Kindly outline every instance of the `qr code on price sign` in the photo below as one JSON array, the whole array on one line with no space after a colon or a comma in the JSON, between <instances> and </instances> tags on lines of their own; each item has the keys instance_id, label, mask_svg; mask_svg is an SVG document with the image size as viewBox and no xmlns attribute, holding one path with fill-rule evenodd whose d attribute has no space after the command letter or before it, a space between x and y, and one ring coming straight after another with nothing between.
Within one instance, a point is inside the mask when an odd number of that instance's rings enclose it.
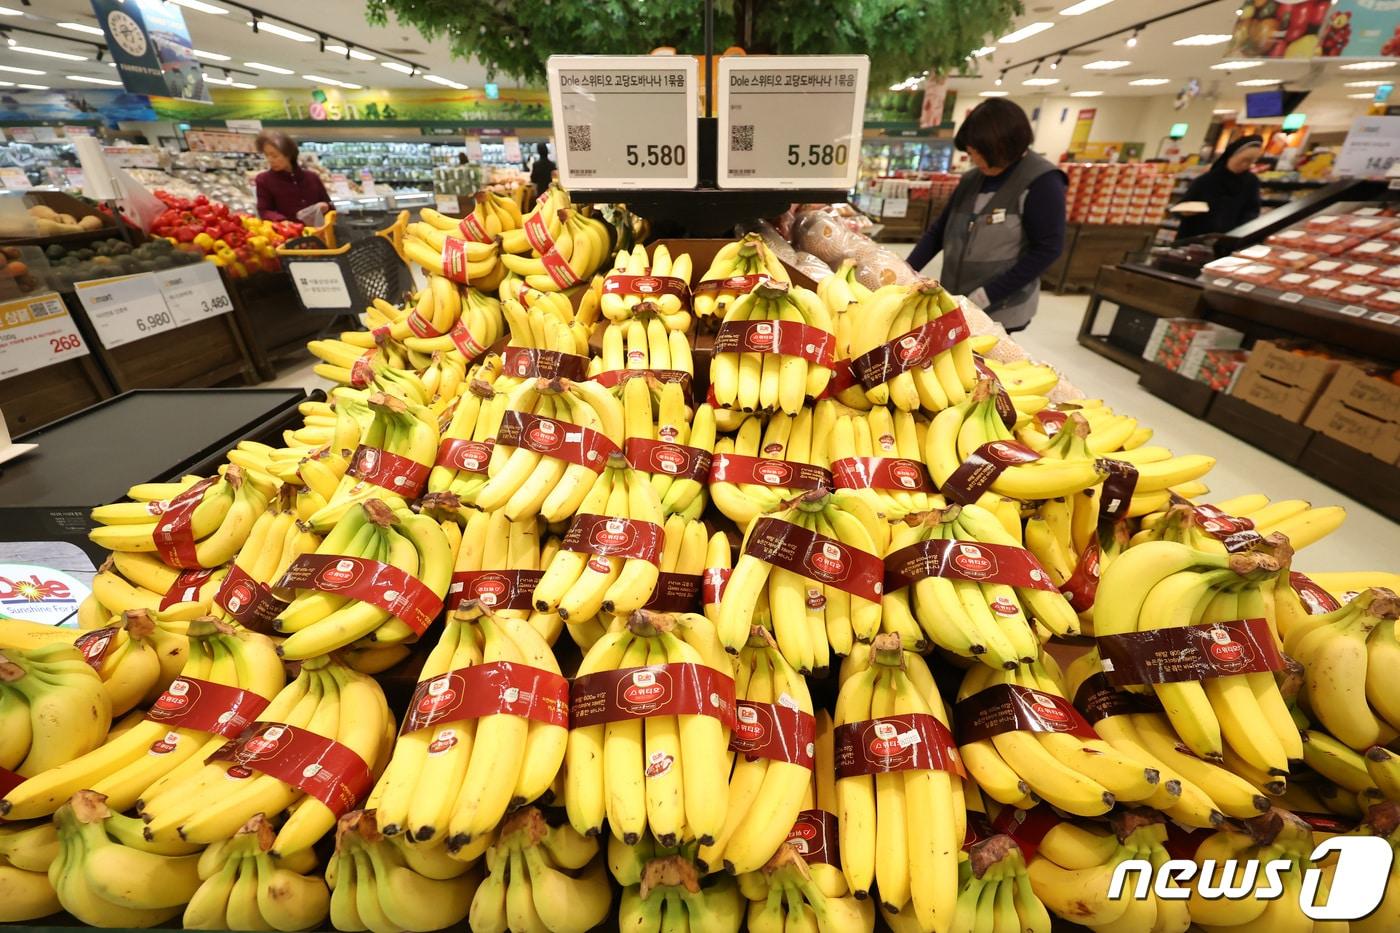
<instances>
[{"instance_id":1,"label":"qr code on price sign","mask_svg":"<svg viewBox=\"0 0 1400 933\"><path fill-rule=\"evenodd\" d=\"M567 125L567 149L571 152L591 152L591 125L587 124Z\"/></svg>"},{"instance_id":2,"label":"qr code on price sign","mask_svg":"<svg viewBox=\"0 0 1400 933\"><path fill-rule=\"evenodd\" d=\"M755 127L752 123L743 125L732 125L731 130L731 141L730 150L737 152L749 152L754 150L754 133Z\"/></svg>"},{"instance_id":3,"label":"qr code on price sign","mask_svg":"<svg viewBox=\"0 0 1400 933\"><path fill-rule=\"evenodd\" d=\"M64 314L65 310L61 299L54 297L30 303L31 314L34 320L40 320L50 317Z\"/></svg>"}]
</instances>

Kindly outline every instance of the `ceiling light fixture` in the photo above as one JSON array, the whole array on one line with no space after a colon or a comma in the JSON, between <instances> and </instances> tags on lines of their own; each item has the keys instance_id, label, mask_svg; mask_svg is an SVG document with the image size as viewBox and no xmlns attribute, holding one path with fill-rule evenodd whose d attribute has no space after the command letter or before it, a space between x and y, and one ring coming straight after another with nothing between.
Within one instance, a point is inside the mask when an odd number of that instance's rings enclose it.
<instances>
[{"instance_id":1,"label":"ceiling light fixture","mask_svg":"<svg viewBox=\"0 0 1400 933\"><path fill-rule=\"evenodd\" d=\"M1136 27L1125 42L1125 47L1130 48L1134 48L1138 45L1138 40L1142 27Z\"/></svg>"},{"instance_id":2,"label":"ceiling light fixture","mask_svg":"<svg viewBox=\"0 0 1400 933\"><path fill-rule=\"evenodd\" d=\"M1339 70L1348 71L1368 71L1388 69L1394 67L1397 62L1391 61L1365 61L1341 65Z\"/></svg>"},{"instance_id":3,"label":"ceiling light fixture","mask_svg":"<svg viewBox=\"0 0 1400 933\"><path fill-rule=\"evenodd\" d=\"M179 6L211 15L227 15L230 11L227 9L199 0L169 0Z\"/></svg>"},{"instance_id":4,"label":"ceiling light fixture","mask_svg":"<svg viewBox=\"0 0 1400 933\"><path fill-rule=\"evenodd\" d=\"M347 82L341 82L340 86L345 89L352 90L358 90L363 89L363 86L358 84Z\"/></svg>"},{"instance_id":5,"label":"ceiling light fixture","mask_svg":"<svg viewBox=\"0 0 1400 933\"><path fill-rule=\"evenodd\" d=\"M231 86L240 89L257 89L258 86L253 84L234 81Z\"/></svg>"},{"instance_id":6,"label":"ceiling light fixture","mask_svg":"<svg viewBox=\"0 0 1400 933\"><path fill-rule=\"evenodd\" d=\"M122 86L121 81L104 78L91 77L79 75L68 75L65 77L69 80L88 83L111 86Z\"/></svg>"},{"instance_id":7,"label":"ceiling light fixture","mask_svg":"<svg viewBox=\"0 0 1400 933\"><path fill-rule=\"evenodd\" d=\"M34 55L72 61L87 61L87 56L52 50L11 44L9 50Z\"/></svg>"},{"instance_id":8,"label":"ceiling light fixture","mask_svg":"<svg viewBox=\"0 0 1400 933\"><path fill-rule=\"evenodd\" d=\"M1211 66L1211 70L1222 70L1227 71L1248 69L1263 66L1265 62L1258 60L1233 60L1229 61L1224 61Z\"/></svg>"},{"instance_id":9,"label":"ceiling light fixture","mask_svg":"<svg viewBox=\"0 0 1400 933\"><path fill-rule=\"evenodd\" d=\"M16 85L12 82L6 81L0 81L0 87L13 87Z\"/></svg>"},{"instance_id":10,"label":"ceiling light fixture","mask_svg":"<svg viewBox=\"0 0 1400 933\"><path fill-rule=\"evenodd\" d=\"M325 47L325 51L362 61L375 61L375 56L353 47L337 43L328 43Z\"/></svg>"},{"instance_id":11,"label":"ceiling light fixture","mask_svg":"<svg viewBox=\"0 0 1400 933\"><path fill-rule=\"evenodd\" d=\"M984 97L1004 97L1008 96L1009 92L1002 90L988 90L980 92L979 96Z\"/></svg>"},{"instance_id":12,"label":"ceiling light fixture","mask_svg":"<svg viewBox=\"0 0 1400 933\"><path fill-rule=\"evenodd\" d=\"M1112 0L1080 0L1080 1L1060 11L1060 15L1065 16L1076 16L1084 14L1100 8L1114 1Z\"/></svg>"},{"instance_id":13,"label":"ceiling light fixture","mask_svg":"<svg viewBox=\"0 0 1400 933\"><path fill-rule=\"evenodd\" d=\"M1237 86L1244 87L1264 87L1276 85L1283 83L1281 79L1252 79L1237 82Z\"/></svg>"},{"instance_id":14,"label":"ceiling light fixture","mask_svg":"<svg viewBox=\"0 0 1400 933\"><path fill-rule=\"evenodd\" d=\"M194 57L209 61L221 62L230 60L230 56L219 53L215 53L197 49L192 49L191 53Z\"/></svg>"},{"instance_id":15,"label":"ceiling light fixture","mask_svg":"<svg viewBox=\"0 0 1400 933\"><path fill-rule=\"evenodd\" d=\"M294 74L293 70L257 62L250 62L246 61L243 63L246 67L275 74L286 75Z\"/></svg>"},{"instance_id":16,"label":"ceiling light fixture","mask_svg":"<svg viewBox=\"0 0 1400 933\"><path fill-rule=\"evenodd\" d=\"M1155 86L1160 86L1169 83L1171 79L1158 77L1151 77L1149 78L1142 78L1133 80L1129 82L1130 86L1150 87Z\"/></svg>"},{"instance_id":17,"label":"ceiling light fixture","mask_svg":"<svg viewBox=\"0 0 1400 933\"><path fill-rule=\"evenodd\" d=\"M272 22L262 20L255 15L253 20L247 24L256 32L265 32L302 43L308 43L316 41L314 36L284 27Z\"/></svg>"},{"instance_id":18,"label":"ceiling light fixture","mask_svg":"<svg viewBox=\"0 0 1400 933\"><path fill-rule=\"evenodd\" d=\"M412 74L415 69L408 65L397 61L381 61L381 66L394 71L405 74Z\"/></svg>"},{"instance_id":19,"label":"ceiling light fixture","mask_svg":"<svg viewBox=\"0 0 1400 933\"><path fill-rule=\"evenodd\" d=\"M1347 95L1348 99L1365 100L1374 100L1376 95L1373 93L1356 93Z\"/></svg>"},{"instance_id":20,"label":"ceiling light fixture","mask_svg":"<svg viewBox=\"0 0 1400 933\"><path fill-rule=\"evenodd\" d=\"M46 74L45 71L14 66L0 65L0 71L19 74L37 76Z\"/></svg>"},{"instance_id":21,"label":"ceiling light fixture","mask_svg":"<svg viewBox=\"0 0 1400 933\"><path fill-rule=\"evenodd\" d=\"M1192 47L1201 47L1222 44L1229 41L1233 37L1228 34L1206 34L1202 33L1182 38L1174 41L1173 46Z\"/></svg>"},{"instance_id":22,"label":"ceiling light fixture","mask_svg":"<svg viewBox=\"0 0 1400 933\"><path fill-rule=\"evenodd\" d=\"M1082 66L1086 70L1092 70L1105 71L1116 70L1131 65L1132 62L1124 60L1099 60L1087 63Z\"/></svg>"},{"instance_id":23,"label":"ceiling light fixture","mask_svg":"<svg viewBox=\"0 0 1400 933\"><path fill-rule=\"evenodd\" d=\"M5 7L0 7L0 16L22 16L25 14L21 11Z\"/></svg>"},{"instance_id":24,"label":"ceiling light fixture","mask_svg":"<svg viewBox=\"0 0 1400 933\"><path fill-rule=\"evenodd\" d=\"M1012 44L1034 36L1053 27L1055 23L1046 21L1039 21L1027 25L1001 37L999 41L1006 44Z\"/></svg>"},{"instance_id":25,"label":"ceiling light fixture","mask_svg":"<svg viewBox=\"0 0 1400 933\"><path fill-rule=\"evenodd\" d=\"M1345 87L1354 88L1373 88L1393 83L1388 81L1374 80L1368 80L1366 81L1354 81L1345 83Z\"/></svg>"},{"instance_id":26,"label":"ceiling light fixture","mask_svg":"<svg viewBox=\"0 0 1400 933\"><path fill-rule=\"evenodd\" d=\"M1085 90L1072 92L1069 96L1077 98L1086 98L1102 96L1104 92L1099 90Z\"/></svg>"},{"instance_id":27,"label":"ceiling light fixture","mask_svg":"<svg viewBox=\"0 0 1400 933\"><path fill-rule=\"evenodd\" d=\"M15 86L21 88L44 91L50 89L49 86L26 83L20 83Z\"/></svg>"},{"instance_id":28,"label":"ceiling light fixture","mask_svg":"<svg viewBox=\"0 0 1400 933\"><path fill-rule=\"evenodd\" d=\"M1003 70L998 76L995 81L995 86L1000 87L1004 83L1005 70Z\"/></svg>"},{"instance_id":29,"label":"ceiling light fixture","mask_svg":"<svg viewBox=\"0 0 1400 933\"><path fill-rule=\"evenodd\" d=\"M104 35L103 30L99 27L83 23L73 22L57 22L56 26L73 31L100 36Z\"/></svg>"},{"instance_id":30,"label":"ceiling light fixture","mask_svg":"<svg viewBox=\"0 0 1400 933\"><path fill-rule=\"evenodd\" d=\"M1050 63L1051 70L1057 70L1059 66L1062 62L1066 54L1062 52Z\"/></svg>"},{"instance_id":31,"label":"ceiling light fixture","mask_svg":"<svg viewBox=\"0 0 1400 933\"><path fill-rule=\"evenodd\" d=\"M1041 87L1054 85L1059 83L1059 78L1046 77L1044 78L1027 78L1022 82L1023 86Z\"/></svg>"}]
</instances>

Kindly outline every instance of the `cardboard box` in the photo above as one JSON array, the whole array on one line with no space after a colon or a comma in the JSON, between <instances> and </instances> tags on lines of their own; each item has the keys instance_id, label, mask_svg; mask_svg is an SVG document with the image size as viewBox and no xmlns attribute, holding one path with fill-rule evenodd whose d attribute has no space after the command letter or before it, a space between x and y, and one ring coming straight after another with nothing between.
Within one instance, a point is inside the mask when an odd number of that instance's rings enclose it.
<instances>
[{"instance_id":1,"label":"cardboard box","mask_svg":"<svg viewBox=\"0 0 1400 933\"><path fill-rule=\"evenodd\" d=\"M1182 318L1164 318L1157 322L1142 357L1175 372L1179 372L1189 354L1197 350L1238 348L1243 340L1243 334L1238 331L1198 319Z\"/></svg>"},{"instance_id":2,"label":"cardboard box","mask_svg":"<svg viewBox=\"0 0 1400 933\"><path fill-rule=\"evenodd\" d=\"M1369 454L1384 463L1400 463L1400 387L1386 379L1374 376L1353 363L1341 363L1306 422L1307 426L1322 434Z\"/></svg>"},{"instance_id":3,"label":"cardboard box","mask_svg":"<svg viewBox=\"0 0 1400 933\"><path fill-rule=\"evenodd\" d=\"M1291 422L1300 423L1305 419L1337 370L1341 361L1291 352L1287 344L1261 339L1255 345L1230 394Z\"/></svg>"}]
</instances>

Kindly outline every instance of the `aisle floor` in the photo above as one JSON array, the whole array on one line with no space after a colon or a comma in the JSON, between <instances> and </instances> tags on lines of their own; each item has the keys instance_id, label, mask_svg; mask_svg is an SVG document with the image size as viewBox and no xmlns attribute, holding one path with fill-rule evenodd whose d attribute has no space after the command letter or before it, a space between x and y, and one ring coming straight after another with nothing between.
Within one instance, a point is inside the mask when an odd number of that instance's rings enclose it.
<instances>
[{"instance_id":1,"label":"aisle floor","mask_svg":"<svg viewBox=\"0 0 1400 933\"><path fill-rule=\"evenodd\" d=\"M1017 340L1036 358L1054 365L1088 396L1104 398L1119 412L1132 415L1156 431L1150 443L1164 445L1179 453L1198 452L1215 456L1218 462L1206 479L1215 500L1258 491L1275 498L1303 498L1317 505L1343 505L1349 518L1338 532L1307 549L1297 561L1297 568L1306 571L1385 570L1400 572L1400 534L1393 522L1296 469L1151 395L1137 385L1137 374L1078 345L1075 337L1088 300L1087 296L1046 294L1042 295L1040 309L1031 327L1017 335ZM271 385L327 389L328 383L315 374L311 362L283 374Z\"/></svg>"}]
</instances>

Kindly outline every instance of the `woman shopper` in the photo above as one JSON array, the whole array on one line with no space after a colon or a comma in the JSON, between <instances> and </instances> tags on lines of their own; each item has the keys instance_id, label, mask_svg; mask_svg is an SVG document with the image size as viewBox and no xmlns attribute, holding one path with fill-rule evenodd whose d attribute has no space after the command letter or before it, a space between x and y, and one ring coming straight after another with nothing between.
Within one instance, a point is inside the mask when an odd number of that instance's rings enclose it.
<instances>
[{"instance_id":1,"label":"woman shopper","mask_svg":"<svg viewBox=\"0 0 1400 933\"><path fill-rule=\"evenodd\" d=\"M1260 182L1250 169L1263 151L1263 139L1256 135L1246 135L1232 142L1204 173L1192 181L1181 202L1204 202L1209 211L1182 216L1178 230L1178 239L1228 231L1258 217L1260 210Z\"/></svg>"},{"instance_id":2,"label":"woman shopper","mask_svg":"<svg viewBox=\"0 0 1400 933\"><path fill-rule=\"evenodd\" d=\"M298 144L284 133L273 131L263 131L258 135L256 145L268 161L268 170L257 175L254 181L258 214L261 218L274 221L289 220L302 220L301 213L311 207L320 207L322 214L331 209L329 196L318 174L298 166Z\"/></svg>"},{"instance_id":3,"label":"woman shopper","mask_svg":"<svg viewBox=\"0 0 1400 933\"><path fill-rule=\"evenodd\" d=\"M950 292L965 295L1011 333L1027 327L1037 310L1040 276L1059 256L1064 247L1067 176L1044 157L1029 151L1034 135L1025 111L1007 100L992 97L972 109L954 137L956 149L967 153L974 167L964 174L946 207L925 232L909 255L909 263L918 271L940 252L944 253L941 281Z\"/></svg>"}]
</instances>

